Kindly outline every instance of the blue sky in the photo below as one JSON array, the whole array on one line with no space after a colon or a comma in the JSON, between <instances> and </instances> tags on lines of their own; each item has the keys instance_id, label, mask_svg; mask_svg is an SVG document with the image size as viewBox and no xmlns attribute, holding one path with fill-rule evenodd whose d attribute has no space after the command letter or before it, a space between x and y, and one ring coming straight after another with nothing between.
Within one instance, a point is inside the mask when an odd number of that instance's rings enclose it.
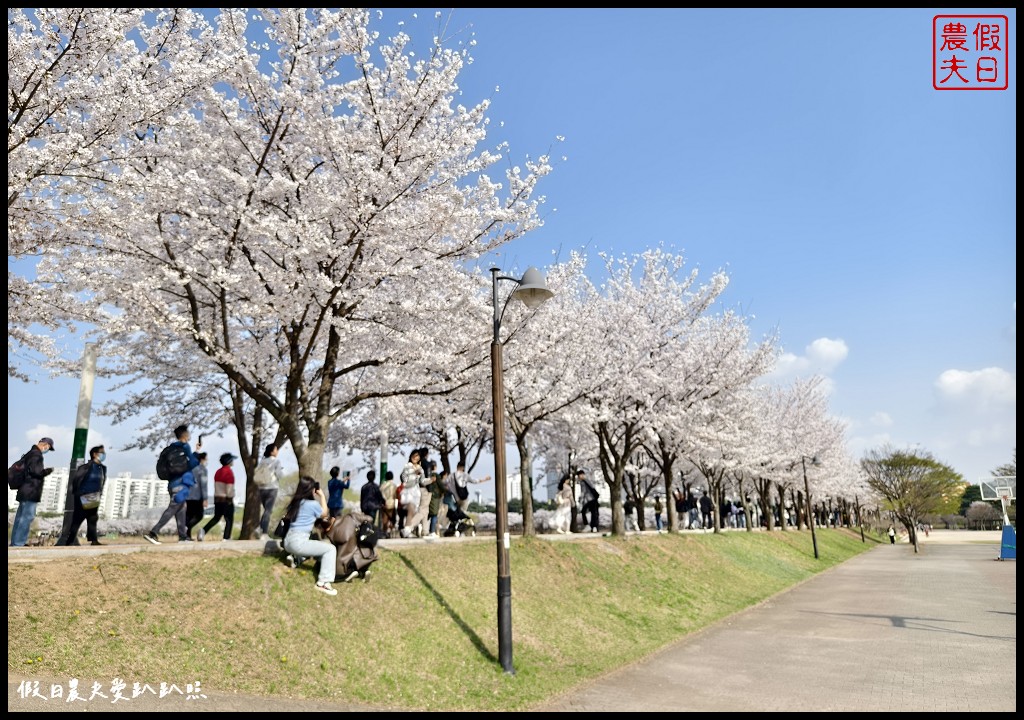
<instances>
[{"instance_id":1,"label":"blue sky","mask_svg":"<svg viewBox=\"0 0 1024 720\"><path fill-rule=\"evenodd\" d=\"M490 145L508 139L511 162L550 152L557 166L540 188L547 198L545 227L505 249L503 267L542 265L573 249L629 253L660 243L682 252L704 277L723 268L732 280L722 302L750 316L755 336L778 330L785 353L777 379L818 372L829 378L831 411L849 422L848 444L855 457L884 442L927 450L974 482L1011 458L1015 447L1016 321L1015 263L1016 119L1015 9L962 11L1009 16L1009 90L946 93L932 88L932 10L458 10L452 15L448 33L476 44L460 82L465 104L492 99ZM70 378L28 385L9 380L9 458L45 433L57 440L56 465L69 462L79 382ZM401 23L424 53L437 26L434 9L386 9L373 25L387 35ZM110 454L111 471L149 472L154 461L147 454ZM93 416L94 437L114 447L125 431ZM105 382L96 383L96 403L102 402ZM358 456L341 461L359 472Z\"/></svg>"}]
</instances>

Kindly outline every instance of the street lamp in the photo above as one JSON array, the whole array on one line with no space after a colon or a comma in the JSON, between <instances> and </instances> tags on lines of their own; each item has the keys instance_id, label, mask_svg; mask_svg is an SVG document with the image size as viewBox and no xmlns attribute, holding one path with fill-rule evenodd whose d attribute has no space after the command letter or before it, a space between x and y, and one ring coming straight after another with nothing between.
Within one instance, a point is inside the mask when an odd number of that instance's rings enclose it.
<instances>
[{"instance_id":1,"label":"street lamp","mask_svg":"<svg viewBox=\"0 0 1024 720\"><path fill-rule=\"evenodd\" d=\"M520 300L529 308L535 308L553 296L539 270L532 267L528 268L521 279L499 275L501 269L493 266L490 270L492 278L493 337L491 347L493 437L494 441L496 525L497 547L497 602L499 659L504 671L509 674L514 674L512 659L511 604L511 582L509 556L510 539L508 531L508 507L506 485L506 472L504 426L504 402L502 344L500 338L501 322L509 301L514 297ZM498 283L501 279L516 283L516 288L499 308Z\"/></svg>"},{"instance_id":2,"label":"street lamp","mask_svg":"<svg viewBox=\"0 0 1024 720\"><path fill-rule=\"evenodd\" d=\"M807 476L806 465L807 460L811 461L812 466L820 466L820 462L817 456L810 457L802 455L801 459L805 488L805 492L809 523L811 532L814 555L815 559L819 559L819 553L816 535L811 499L811 495Z\"/></svg>"}]
</instances>

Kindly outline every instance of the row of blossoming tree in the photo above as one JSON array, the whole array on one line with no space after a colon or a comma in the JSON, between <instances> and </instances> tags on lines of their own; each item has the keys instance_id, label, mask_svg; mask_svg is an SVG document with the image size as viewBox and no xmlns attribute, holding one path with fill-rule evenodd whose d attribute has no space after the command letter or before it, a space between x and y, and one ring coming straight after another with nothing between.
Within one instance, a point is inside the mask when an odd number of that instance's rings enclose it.
<instances>
[{"instance_id":1,"label":"row of blossoming tree","mask_svg":"<svg viewBox=\"0 0 1024 720\"><path fill-rule=\"evenodd\" d=\"M128 446L156 448L183 419L209 430L234 428L248 478L268 440L291 445L303 474L320 473L325 453L341 447L372 449L383 431L395 446L432 445L446 464L453 451L471 467L490 443L490 285L486 257L542 225L540 183L553 167L547 154L513 164L503 142L487 147L488 101L463 106L457 79L471 58L465 44L448 47L443 17L426 53L417 53L405 32L381 39L364 9L280 9L219 11L58 8L9 11L8 175L9 181L9 376L21 376L23 362L45 362L72 373L76 369L47 330L74 329L101 347L101 372L119 378L119 399L102 408L118 422L141 415L144 425ZM623 493L670 492L680 477L699 477L708 492L802 505L804 460L813 456L812 495L867 498L859 465L846 455L843 425L829 415L820 377L781 387L765 382L779 354L776 337L752 339L747 319L720 305L729 278L721 271L702 281L679 253L660 247L636 255L600 258L596 268L577 252L545 269L556 298L533 312L509 305L502 330L506 349L505 411L520 460L525 533L533 533L534 465L554 467L566 459L598 469L610 488L613 533L624 533ZM250 481L242 533L252 532L259 509L256 487Z\"/></svg>"}]
</instances>

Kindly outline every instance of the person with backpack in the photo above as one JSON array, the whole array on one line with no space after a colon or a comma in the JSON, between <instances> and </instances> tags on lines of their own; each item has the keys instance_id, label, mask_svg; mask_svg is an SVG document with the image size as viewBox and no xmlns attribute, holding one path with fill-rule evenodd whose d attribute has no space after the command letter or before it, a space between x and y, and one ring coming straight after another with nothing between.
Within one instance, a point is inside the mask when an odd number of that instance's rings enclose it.
<instances>
[{"instance_id":1,"label":"person with backpack","mask_svg":"<svg viewBox=\"0 0 1024 720\"><path fill-rule=\"evenodd\" d=\"M91 545L100 546L97 529L100 500L107 476L107 469L104 463L106 455L104 446L97 446L90 449L90 460L78 466L71 477L72 491L74 499L74 509L67 537L67 545L79 546L78 535L82 522L86 522L86 536Z\"/></svg>"},{"instance_id":2,"label":"person with backpack","mask_svg":"<svg viewBox=\"0 0 1024 720\"><path fill-rule=\"evenodd\" d=\"M179 542L193 541L188 534L187 527L186 504L190 489L196 482L192 471L200 462L196 454L189 445L190 433L187 425L182 424L175 428L174 433L176 440L162 451L157 463L157 475L162 479L168 479L169 504L155 525L144 535L144 539L153 544L162 544L157 535L161 528L173 517L176 522ZM197 452L201 447L202 443L201 438L196 447Z\"/></svg>"},{"instance_id":3,"label":"person with backpack","mask_svg":"<svg viewBox=\"0 0 1024 720\"><path fill-rule=\"evenodd\" d=\"M44 437L31 447L20 460L22 468L18 478L12 478L9 471L9 487L15 489L12 483L17 483L17 493L16 498L18 505L11 533L10 547L24 547L27 543L30 529L35 517L38 505L41 500L44 479L53 472L53 468L44 468L43 455L54 451L53 439Z\"/></svg>"},{"instance_id":4,"label":"person with backpack","mask_svg":"<svg viewBox=\"0 0 1024 720\"><path fill-rule=\"evenodd\" d=\"M256 469L254 475L254 481L259 489L261 503L263 511L257 530L257 539L268 537L271 516L280 487L280 482L284 475L284 469L278 457L279 450L276 443L271 443L266 446L263 457Z\"/></svg>"},{"instance_id":5,"label":"person with backpack","mask_svg":"<svg viewBox=\"0 0 1024 720\"><path fill-rule=\"evenodd\" d=\"M197 535L197 540L203 541L207 533L224 518L225 524L223 539L230 541L235 511L235 507L233 502L235 487L235 479L231 465L237 457L230 453L223 453L219 460L221 466L214 475L214 514L210 521L200 529Z\"/></svg>"}]
</instances>

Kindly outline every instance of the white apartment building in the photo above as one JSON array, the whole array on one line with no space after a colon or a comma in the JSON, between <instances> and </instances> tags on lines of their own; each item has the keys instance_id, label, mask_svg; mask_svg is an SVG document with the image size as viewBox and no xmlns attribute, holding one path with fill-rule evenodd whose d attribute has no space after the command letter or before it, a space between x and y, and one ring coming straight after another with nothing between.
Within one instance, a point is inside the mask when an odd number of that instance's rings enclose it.
<instances>
[{"instance_id":1,"label":"white apartment building","mask_svg":"<svg viewBox=\"0 0 1024 720\"><path fill-rule=\"evenodd\" d=\"M148 474L140 478L132 477L130 473L122 473L113 477L108 476L101 498L99 517L105 520L115 520L133 517L151 509L166 507L168 501L167 482L158 478L155 474ZM68 468L58 468L44 480L42 497L38 508L38 512L55 512L59 513L64 511L69 475ZM16 508L17 504L16 497L17 491L8 489L8 508Z\"/></svg>"}]
</instances>

